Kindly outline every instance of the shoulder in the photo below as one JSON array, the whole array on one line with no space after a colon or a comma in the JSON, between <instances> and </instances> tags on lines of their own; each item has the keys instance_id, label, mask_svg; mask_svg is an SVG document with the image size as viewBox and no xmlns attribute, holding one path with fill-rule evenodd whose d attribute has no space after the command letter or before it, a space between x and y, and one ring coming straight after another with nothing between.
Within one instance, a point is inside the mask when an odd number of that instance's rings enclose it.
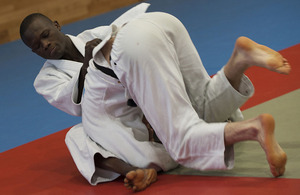
<instances>
[{"instance_id":1,"label":"shoulder","mask_svg":"<svg viewBox=\"0 0 300 195\"><path fill-rule=\"evenodd\" d=\"M77 35L77 38L81 39L82 41L87 42L96 38L100 38L101 39L102 35L103 37L105 33L109 27L110 26L100 26L95 28L87 30L86 30L81 33Z\"/></svg>"}]
</instances>

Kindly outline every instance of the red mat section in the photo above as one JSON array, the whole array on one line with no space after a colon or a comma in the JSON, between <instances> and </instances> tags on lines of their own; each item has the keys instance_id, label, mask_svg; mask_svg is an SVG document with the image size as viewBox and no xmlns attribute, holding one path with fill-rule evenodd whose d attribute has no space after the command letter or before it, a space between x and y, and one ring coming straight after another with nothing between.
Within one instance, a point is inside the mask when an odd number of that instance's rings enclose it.
<instances>
[{"instance_id":1,"label":"red mat section","mask_svg":"<svg viewBox=\"0 0 300 195\"><path fill-rule=\"evenodd\" d=\"M131 192L124 188L121 179L96 186L90 186L86 180L79 174L64 143L64 138L68 129L62 131L34 141L24 145L2 153L0 157L0 171L1 175L0 180L0 194L102 194L128 194ZM224 177L190 176L168 175L159 175L159 180L146 190L139 194L257 194L300 194L300 179L266 178ZM262 69L258 69L254 68L247 72L254 84L256 89L256 93L252 99L243 106L243 110L299 88L300 84L299 74L300 76L300 57L297 56L300 52L300 44L280 52L292 63L292 71L289 76L276 74Z\"/></svg>"}]
</instances>

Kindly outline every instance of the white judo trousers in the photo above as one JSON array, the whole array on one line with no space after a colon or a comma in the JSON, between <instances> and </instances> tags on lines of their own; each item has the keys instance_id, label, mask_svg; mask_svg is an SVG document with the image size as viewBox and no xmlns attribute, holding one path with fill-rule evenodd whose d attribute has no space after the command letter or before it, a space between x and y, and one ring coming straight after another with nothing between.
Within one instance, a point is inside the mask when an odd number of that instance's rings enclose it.
<instances>
[{"instance_id":1,"label":"white judo trousers","mask_svg":"<svg viewBox=\"0 0 300 195\"><path fill-rule=\"evenodd\" d=\"M128 98L133 98L143 112L167 150L174 160L183 165L188 167L202 170L213 169L227 169L233 167L233 146L225 150L224 133L225 121L232 116L234 120L243 119L239 108L253 93L254 89L248 78L244 75L240 88L240 92L235 91L227 80L222 70L211 79L205 70L198 54L186 30L179 20L170 15L163 13L146 13L129 22L119 30L113 45L111 56L112 62L112 68L127 91ZM114 136L109 136L102 139L100 143L104 145L105 140L114 140ZM132 148L132 153L139 153L142 149L138 146ZM128 143L119 141L118 147L125 147ZM96 51L95 59L102 53ZM118 152L110 148L113 153Z\"/></svg>"},{"instance_id":2,"label":"white judo trousers","mask_svg":"<svg viewBox=\"0 0 300 195\"><path fill-rule=\"evenodd\" d=\"M132 107L128 106L124 88L117 79L107 75L99 70L91 63L90 63L85 80L85 93L82 102L82 122L84 129L87 134L94 142L99 143L107 150L119 158L130 164L140 168L155 168L157 171L162 170L166 171L176 167L177 165L167 152L162 144L149 141L149 136L147 128L142 121L143 114L139 107Z\"/></svg>"}]
</instances>

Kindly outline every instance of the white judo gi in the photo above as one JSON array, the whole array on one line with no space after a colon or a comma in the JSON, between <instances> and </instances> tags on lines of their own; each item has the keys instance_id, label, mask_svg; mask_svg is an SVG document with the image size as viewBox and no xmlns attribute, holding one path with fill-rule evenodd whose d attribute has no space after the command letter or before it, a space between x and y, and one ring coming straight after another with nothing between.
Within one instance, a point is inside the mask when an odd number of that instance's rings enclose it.
<instances>
[{"instance_id":1,"label":"white judo gi","mask_svg":"<svg viewBox=\"0 0 300 195\"><path fill-rule=\"evenodd\" d=\"M130 21L124 26L117 26L119 30L114 41L111 54L111 63L105 67L113 69L125 89L124 95L134 100L143 112L167 150L175 161L187 167L203 170L212 169L228 169L233 167L233 147L225 148L224 139L224 122L229 118L235 121L243 119L239 108L254 92L253 85L247 77L244 75L238 92L230 85L222 69L211 79L205 70L198 54L186 30L179 20L168 14L167 13L146 13ZM103 129L86 133L93 139L100 142L116 154L120 151L119 149L135 143L126 143L127 138L122 142L122 137L127 137L123 131L118 138L117 148L108 142L118 133L113 133L113 137ZM102 98L94 99L97 94L97 86L85 89L90 92L85 94L85 99L90 94L89 104L98 105ZM100 49L106 42L102 42L93 51L95 63L105 65L103 56ZM83 125L92 131L95 121L83 116ZM96 71L89 71L88 76L95 79L94 84L102 79L93 75ZM129 146L138 153L142 150L142 145ZM109 39L111 35L109 33L105 40ZM112 25L113 35L115 30ZM100 107L98 112L103 112ZM92 109L90 105L87 110ZM89 86L87 77L87 86ZM109 105L113 107L118 105Z\"/></svg>"},{"instance_id":2,"label":"white judo gi","mask_svg":"<svg viewBox=\"0 0 300 195\"><path fill-rule=\"evenodd\" d=\"M50 104L63 111L72 115L81 116L81 103L77 104L78 88L78 77L82 63L68 60L47 60L37 76L34 83L34 86L37 92L43 96ZM120 175L113 172L95 168L94 161L94 155L99 152L104 158L111 157L118 157L102 147L100 142L96 143L84 132L82 124L78 124L70 129L66 136L65 141L77 167L83 176L93 185L94 185L100 182L111 181L118 177ZM144 167L154 167L158 170L168 170L178 165L174 162L161 144L151 143L146 144L152 154L157 152L155 159L153 161L151 156L144 155L143 159L139 158L139 162L131 165L137 166L142 165ZM68 35L76 47L84 57L85 51L85 46L86 42L97 38L104 40L111 28L108 26L102 26L94 29L85 31L81 33L76 37ZM127 116L132 121L124 121L124 123L128 122L133 126L138 128L140 133L142 132L138 139L145 141L149 139L147 129L139 120L142 114L141 110L137 109L133 109L133 116L129 115ZM141 4L128 11L116 20L115 23L120 24L124 23L146 11L148 4ZM126 159L134 158L134 151L129 151L127 148L121 156ZM97 128L110 128L110 124L114 125L112 118L107 125L103 123ZM98 83L103 85L104 88L111 84L105 81L104 83L98 82ZM110 99L118 103L118 99ZM115 144L113 139L111 144ZM103 117L97 116L101 119ZM134 118L136 116L139 118Z\"/></svg>"}]
</instances>

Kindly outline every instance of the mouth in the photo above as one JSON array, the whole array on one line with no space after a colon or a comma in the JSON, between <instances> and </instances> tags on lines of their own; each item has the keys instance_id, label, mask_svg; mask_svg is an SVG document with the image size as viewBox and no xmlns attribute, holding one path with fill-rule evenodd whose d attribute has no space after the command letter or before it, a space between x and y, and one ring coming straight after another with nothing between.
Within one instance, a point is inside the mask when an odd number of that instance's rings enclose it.
<instances>
[{"instance_id":1,"label":"mouth","mask_svg":"<svg viewBox=\"0 0 300 195\"><path fill-rule=\"evenodd\" d=\"M50 56L53 57L55 55L56 47L53 47L50 51Z\"/></svg>"}]
</instances>

